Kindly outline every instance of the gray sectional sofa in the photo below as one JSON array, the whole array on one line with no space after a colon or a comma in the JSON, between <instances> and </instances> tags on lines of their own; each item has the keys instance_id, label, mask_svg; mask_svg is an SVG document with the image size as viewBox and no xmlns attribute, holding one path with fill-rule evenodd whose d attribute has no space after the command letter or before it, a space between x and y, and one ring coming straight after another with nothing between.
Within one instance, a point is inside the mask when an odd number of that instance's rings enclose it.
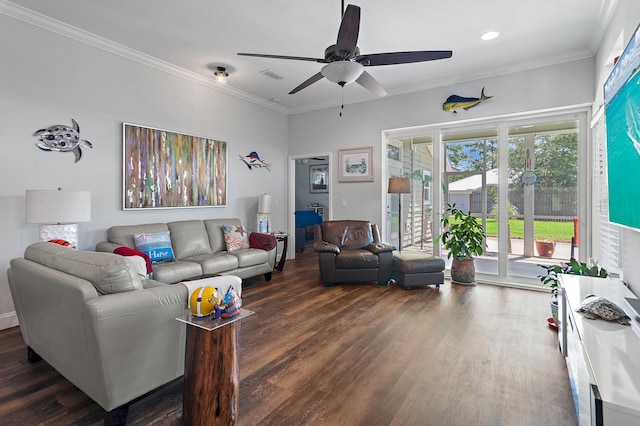
<instances>
[{"instance_id":1,"label":"gray sectional sofa","mask_svg":"<svg viewBox=\"0 0 640 426\"><path fill-rule=\"evenodd\" d=\"M184 375L186 327L174 318L188 313L187 303L189 291L183 284L169 285L140 277L133 265L117 254L81 251L47 242L38 242L27 247L23 258L12 259L7 273L9 285L24 341L28 347L28 360L33 363L41 357L49 364L106 410L108 423L116 418L126 418L128 402Z\"/></svg>"},{"instance_id":2,"label":"gray sectional sofa","mask_svg":"<svg viewBox=\"0 0 640 426\"><path fill-rule=\"evenodd\" d=\"M207 275L234 275L243 279L263 274L266 280L270 281L276 257L276 248L268 251L252 248L227 251L222 226L227 225L241 226L240 220L235 218L218 219L177 221L166 223L114 226L107 230L107 241L97 243L96 251L112 252L117 248L123 246L135 249L134 234L170 232L171 243L176 261L153 264L153 279L165 283L174 283Z\"/></svg>"}]
</instances>

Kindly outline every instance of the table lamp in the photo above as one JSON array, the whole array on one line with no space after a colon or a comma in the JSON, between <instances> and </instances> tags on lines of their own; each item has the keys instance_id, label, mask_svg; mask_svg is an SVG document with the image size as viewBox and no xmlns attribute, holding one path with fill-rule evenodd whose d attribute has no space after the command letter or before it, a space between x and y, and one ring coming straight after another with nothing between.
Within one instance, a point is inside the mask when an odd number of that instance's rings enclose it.
<instances>
[{"instance_id":1,"label":"table lamp","mask_svg":"<svg viewBox=\"0 0 640 426\"><path fill-rule=\"evenodd\" d=\"M25 209L26 217L25 222L29 224L40 224L39 241L48 241L54 239L62 239L70 242L76 248L78 244L78 227L77 222L86 222L90 220L91 212L91 197L89 191L72 191L60 189L56 190L27 190L25 198Z\"/></svg>"},{"instance_id":2,"label":"table lamp","mask_svg":"<svg viewBox=\"0 0 640 426\"><path fill-rule=\"evenodd\" d=\"M401 198L401 194L410 193L410 178L393 177L389 178L388 185L388 194L398 194L398 205L399 227L399 241L398 248L400 252L402 250L403 234L402 218L401 207L402 202Z\"/></svg>"},{"instance_id":3,"label":"table lamp","mask_svg":"<svg viewBox=\"0 0 640 426\"><path fill-rule=\"evenodd\" d=\"M271 214L272 196L266 193L259 196L258 205L257 224L258 232L263 233L271 233Z\"/></svg>"}]
</instances>

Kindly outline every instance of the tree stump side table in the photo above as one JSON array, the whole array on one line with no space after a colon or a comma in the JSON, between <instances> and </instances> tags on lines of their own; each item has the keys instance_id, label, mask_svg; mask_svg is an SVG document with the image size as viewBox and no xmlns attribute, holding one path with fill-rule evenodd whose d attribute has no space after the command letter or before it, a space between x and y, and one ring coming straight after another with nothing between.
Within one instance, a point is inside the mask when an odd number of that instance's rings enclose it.
<instances>
[{"instance_id":1,"label":"tree stump side table","mask_svg":"<svg viewBox=\"0 0 640 426\"><path fill-rule=\"evenodd\" d=\"M237 419L239 406L239 376L238 341L239 321L255 313L242 308L240 314L234 318L213 320L206 318L198 318L188 314L176 319L187 324L186 342L183 405L183 425L234 425Z\"/></svg>"}]
</instances>

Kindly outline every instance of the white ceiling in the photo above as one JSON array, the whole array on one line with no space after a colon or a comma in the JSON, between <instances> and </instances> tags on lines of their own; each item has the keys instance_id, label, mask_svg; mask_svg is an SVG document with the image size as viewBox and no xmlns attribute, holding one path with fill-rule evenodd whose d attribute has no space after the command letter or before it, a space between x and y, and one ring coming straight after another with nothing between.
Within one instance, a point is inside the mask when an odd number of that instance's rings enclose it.
<instances>
[{"instance_id":1,"label":"white ceiling","mask_svg":"<svg viewBox=\"0 0 640 426\"><path fill-rule=\"evenodd\" d=\"M323 58L325 47L335 43L340 21L340 0L238 0L234 1L170 0L0 0L42 14L37 18L58 27L75 27L210 79L216 66L225 66L230 72L228 87L271 102L276 99L274 107L289 113L305 111L341 104L341 88L324 79L293 95L287 93L322 68L320 63L236 56L238 52L262 53ZM362 54L415 50L453 50L453 58L431 62L373 67L366 69L388 91L388 96L593 56L600 41L616 0L404 0L400 1L350 0L362 9L358 45ZM376 98L355 83L344 88L344 102L349 103ZM489 30L498 30L501 36L492 41L482 41L479 36ZM283 79L275 80L259 72L268 69L282 75ZM460 93L466 97L479 94Z\"/></svg>"}]
</instances>

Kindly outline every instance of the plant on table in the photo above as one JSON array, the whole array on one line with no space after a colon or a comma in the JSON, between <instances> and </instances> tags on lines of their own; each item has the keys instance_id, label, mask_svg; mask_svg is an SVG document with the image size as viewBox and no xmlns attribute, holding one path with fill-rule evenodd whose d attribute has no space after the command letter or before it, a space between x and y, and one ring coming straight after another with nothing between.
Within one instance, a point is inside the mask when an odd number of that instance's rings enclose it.
<instances>
[{"instance_id":1,"label":"plant on table","mask_svg":"<svg viewBox=\"0 0 640 426\"><path fill-rule=\"evenodd\" d=\"M608 273L605 268L600 267L596 265L589 267L586 263L578 262L575 258L571 258L568 263L562 263L558 265L536 265L546 270L546 274L537 275L543 286L550 288L552 297L551 305L553 324L557 326L558 322L558 310L557 300L559 285L559 274L563 274L587 276L602 278L608 278Z\"/></svg>"},{"instance_id":2,"label":"plant on table","mask_svg":"<svg viewBox=\"0 0 640 426\"><path fill-rule=\"evenodd\" d=\"M568 263L562 263L559 265L536 265L546 270L546 274L538 276L543 286L551 288L552 297L557 298L559 281L559 274L565 274L606 278L608 277L608 273L605 268L600 267L596 265L589 267L586 263L578 262L575 258L571 258Z\"/></svg>"}]
</instances>

